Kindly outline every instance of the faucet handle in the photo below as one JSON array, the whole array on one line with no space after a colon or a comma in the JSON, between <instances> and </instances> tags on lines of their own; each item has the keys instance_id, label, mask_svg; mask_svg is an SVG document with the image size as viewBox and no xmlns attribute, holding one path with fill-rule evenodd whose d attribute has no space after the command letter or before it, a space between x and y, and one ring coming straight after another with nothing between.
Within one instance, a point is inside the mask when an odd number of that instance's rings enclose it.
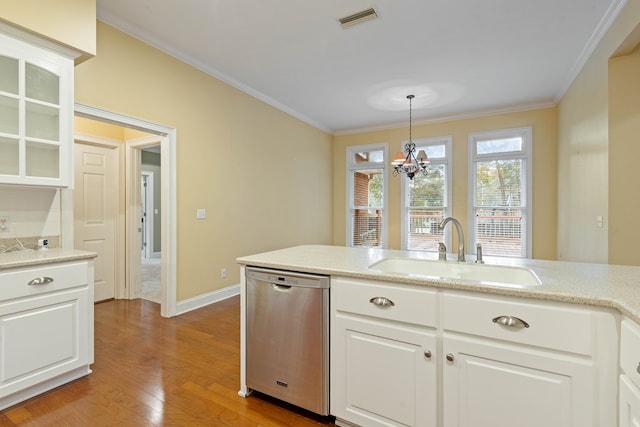
<instances>
[{"instance_id":1,"label":"faucet handle","mask_svg":"<svg viewBox=\"0 0 640 427\"><path fill-rule=\"evenodd\" d=\"M476 248L476 252L477 258L475 262L476 263L480 264L484 264L483 258L482 247L481 243L477 243Z\"/></svg>"},{"instance_id":2,"label":"faucet handle","mask_svg":"<svg viewBox=\"0 0 640 427\"><path fill-rule=\"evenodd\" d=\"M438 245L439 260L442 261L446 261L446 254L447 250L446 246L444 242L439 242Z\"/></svg>"}]
</instances>

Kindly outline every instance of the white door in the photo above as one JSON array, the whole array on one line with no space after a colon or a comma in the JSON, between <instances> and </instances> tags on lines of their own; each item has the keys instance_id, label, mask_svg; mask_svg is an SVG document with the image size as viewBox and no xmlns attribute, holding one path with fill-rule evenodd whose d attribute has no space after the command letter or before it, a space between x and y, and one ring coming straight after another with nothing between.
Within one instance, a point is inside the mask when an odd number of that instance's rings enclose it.
<instances>
[{"instance_id":1,"label":"white door","mask_svg":"<svg viewBox=\"0 0 640 427\"><path fill-rule=\"evenodd\" d=\"M74 233L75 247L79 249L96 252L98 256L95 260L95 295L94 300L99 301L115 297L116 261L116 220L118 195L117 156L117 150L109 147L100 147L79 143L75 143L75 176L74 209L75 224Z\"/></svg>"}]
</instances>

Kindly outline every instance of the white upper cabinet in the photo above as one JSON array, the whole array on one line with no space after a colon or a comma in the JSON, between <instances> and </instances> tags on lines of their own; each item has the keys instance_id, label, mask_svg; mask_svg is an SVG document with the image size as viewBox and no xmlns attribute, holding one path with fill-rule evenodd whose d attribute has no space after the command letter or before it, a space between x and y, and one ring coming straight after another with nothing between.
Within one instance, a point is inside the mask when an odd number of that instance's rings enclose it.
<instances>
[{"instance_id":1,"label":"white upper cabinet","mask_svg":"<svg viewBox=\"0 0 640 427\"><path fill-rule=\"evenodd\" d=\"M21 184L43 186L68 187L71 182L72 172L73 98L73 58L31 44L0 33L0 184Z\"/></svg>"}]
</instances>

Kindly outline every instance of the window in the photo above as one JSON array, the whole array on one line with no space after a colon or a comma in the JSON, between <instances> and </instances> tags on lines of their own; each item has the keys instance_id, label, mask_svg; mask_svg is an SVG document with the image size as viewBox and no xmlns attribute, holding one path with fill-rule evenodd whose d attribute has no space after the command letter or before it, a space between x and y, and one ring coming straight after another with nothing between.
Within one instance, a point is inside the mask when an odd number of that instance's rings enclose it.
<instances>
[{"instance_id":1,"label":"window","mask_svg":"<svg viewBox=\"0 0 640 427\"><path fill-rule=\"evenodd\" d=\"M387 150L386 144L347 147L347 190L348 198L347 241L349 246L386 247L386 200L387 172L386 168Z\"/></svg>"},{"instance_id":2,"label":"window","mask_svg":"<svg viewBox=\"0 0 640 427\"><path fill-rule=\"evenodd\" d=\"M450 215L451 197L451 175L452 171L451 162L452 155L451 150L452 141L451 137L440 137L415 141L417 151L424 149L430 161L428 165L426 174L420 173L411 180L403 176L402 187L403 210L402 215L402 248L408 250L438 251L438 243L444 240L442 231L438 229L439 222L444 218Z\"/></svg>"},{"instance_id":3,"label":"window","mask_svg":"<svg viewBox=\"0 0 640 427\"><path fill-rule=\"evenodd\" d=\"M518 128L491 132L469 134L470 181L469 190L470 222L469 226L470 232L469 243L473 249L478 243L482 244L484 255L515 257L531 257L531 148L532 132L531 128Z\"/></svg>"}]
</instances>

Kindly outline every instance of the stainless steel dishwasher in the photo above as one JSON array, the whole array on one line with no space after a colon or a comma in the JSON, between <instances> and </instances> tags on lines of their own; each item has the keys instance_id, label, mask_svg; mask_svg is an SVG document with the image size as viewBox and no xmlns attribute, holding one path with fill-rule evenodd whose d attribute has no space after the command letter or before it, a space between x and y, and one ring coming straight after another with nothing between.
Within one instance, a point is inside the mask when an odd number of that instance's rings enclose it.
<instances>
[{"instance_id":1,"label":"stainless steel dishwasher","mask_svg":"<svg viewBox=\"0 0 640 427\"><path fill-rule=\"evenodd\" d=\"M329 277L249 267L246 270L246 382L248 388L271 396L321 415L329 415Z\"/></svg>"}]
</instances>

